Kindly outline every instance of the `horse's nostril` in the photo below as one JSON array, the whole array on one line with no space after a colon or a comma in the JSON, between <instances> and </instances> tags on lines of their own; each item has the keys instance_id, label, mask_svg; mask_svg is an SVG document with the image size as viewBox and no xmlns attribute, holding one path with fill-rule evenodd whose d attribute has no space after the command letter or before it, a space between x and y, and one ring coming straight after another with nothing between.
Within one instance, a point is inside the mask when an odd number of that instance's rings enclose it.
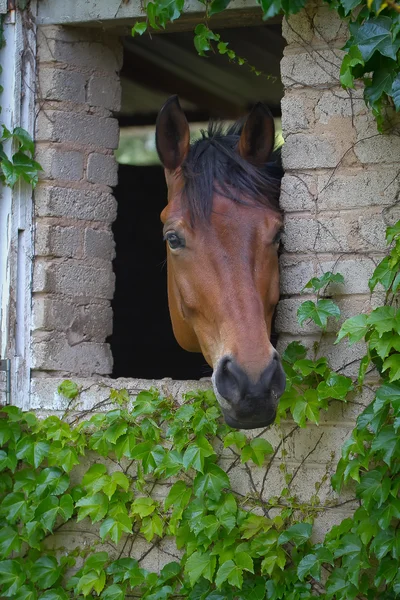
<instances>
[{"instance_id":1,"label":"horse's nostril","mask_svg":"<svg viewBox=\"0 0 400 600\"><path fill-rule=\"evenodd\" d=\"M234 404L238 403L246 392L249 382L247 374L234 361L229 358L223 358L217 370L215 381L219 394L225 399Z\"/></svg>"}]
</instances>

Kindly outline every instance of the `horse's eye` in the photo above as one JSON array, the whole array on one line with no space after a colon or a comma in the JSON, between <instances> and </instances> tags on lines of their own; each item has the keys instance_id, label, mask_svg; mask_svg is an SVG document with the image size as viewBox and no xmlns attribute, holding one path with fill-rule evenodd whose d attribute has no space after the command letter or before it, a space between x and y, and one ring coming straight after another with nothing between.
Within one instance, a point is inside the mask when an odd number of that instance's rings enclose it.
<instances>
[{"instance_id":1,"label":"horse's eye","mask_svg":"<svg viewBox=\"0 0 400 600\"><path fill-rule=\"evenodd\" d=\"M281 240L282 230L278 231L273 240L273 244L278 244L282 241Z\"/></svg>"},{"instance_id":2,"label":"horse's eye","mask_svg":"<svg viewBox=\"0 0 400 600\"><path fill-rule=\"evenodd\" d=\"M178 236L178 234L174 232L169 232L165 234L164 238L168 243L169 247L173 250L180 249L178 248L183 248L185 245L184 240Z\"/></svg>"}]
</instances>

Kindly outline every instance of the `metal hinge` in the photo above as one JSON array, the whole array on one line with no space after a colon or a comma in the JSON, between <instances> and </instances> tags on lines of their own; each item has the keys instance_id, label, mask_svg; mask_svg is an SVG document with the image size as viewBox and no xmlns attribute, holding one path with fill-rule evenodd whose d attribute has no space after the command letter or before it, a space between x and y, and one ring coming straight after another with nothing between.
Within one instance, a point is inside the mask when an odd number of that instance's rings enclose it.
<instances>
[{"instance_id":1,"label":"metal hinge","mask_svg":"<svg viewBox=\"0 0 400 600\"><path fill-rule=\"evenodd\" d=\"M6 391L5 389L6 397L6 405L9 405L11 402L11 360L9 359L0 359L0 372L5 372L6 376Z\"/></svg>"}]
</instances>

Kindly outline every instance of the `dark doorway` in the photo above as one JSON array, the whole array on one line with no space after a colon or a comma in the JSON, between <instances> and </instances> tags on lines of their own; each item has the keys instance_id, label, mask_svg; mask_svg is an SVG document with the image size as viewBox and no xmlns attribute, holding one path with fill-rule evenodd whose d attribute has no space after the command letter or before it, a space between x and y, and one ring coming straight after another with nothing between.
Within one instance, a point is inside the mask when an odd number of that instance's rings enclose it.
<instances>
[{"instance_id":1,"label":"dark doorway","mask_svg":"<svg viewBox=\"0 0 400 600\"><path fill-rule=\"evenodd\" d=\"M202 355L189 353L180 348L173 335L167 303L166 251L162 236L160 214L166 203L167 193L163 170L159 165L143 166L119 165L119 182L115 192L118 203L118 215L113 227L116 244L116 257L114 261L114 270L116 277L116 287L113 303L114 316L113 331L110 341L114 359L113 377L124 377L190 379L198 379L212 373Z\"/></svg>"}]
</instances>

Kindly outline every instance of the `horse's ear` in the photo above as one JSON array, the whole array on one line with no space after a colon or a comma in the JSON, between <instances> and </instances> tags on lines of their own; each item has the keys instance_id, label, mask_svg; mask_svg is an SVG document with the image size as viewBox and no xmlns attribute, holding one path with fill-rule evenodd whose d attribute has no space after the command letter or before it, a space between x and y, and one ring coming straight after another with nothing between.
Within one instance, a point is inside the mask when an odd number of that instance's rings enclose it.
<instances>
[{"instance_id":1,"label":"horse's ear","mask_svg":"<svg viewBox=\"0 0 400 600\"><path fill-rule=\"evenodd\" d=\"M168 99L159 112L156 123L156 145L158 154L161 161L165 168L169 170L175 170L183 163L189 151L190 143L190 135L189 126L185 115L181 107L177 96L175 95Z\"/></svg>"},{"instance_id":2,"label":"horse's ear","mask_svg":"<svg viewBox=\"0 0 400 600\"><path fill-rule=\"evenodd\" d=\"M275 129L273 116L264 104L258 102L253 108L246 120L242 130L238 146L238 152L244 159L257 166L261 166L267 162L271 155L274 147L275 139Z\"/></svg>"}]
</instances>

